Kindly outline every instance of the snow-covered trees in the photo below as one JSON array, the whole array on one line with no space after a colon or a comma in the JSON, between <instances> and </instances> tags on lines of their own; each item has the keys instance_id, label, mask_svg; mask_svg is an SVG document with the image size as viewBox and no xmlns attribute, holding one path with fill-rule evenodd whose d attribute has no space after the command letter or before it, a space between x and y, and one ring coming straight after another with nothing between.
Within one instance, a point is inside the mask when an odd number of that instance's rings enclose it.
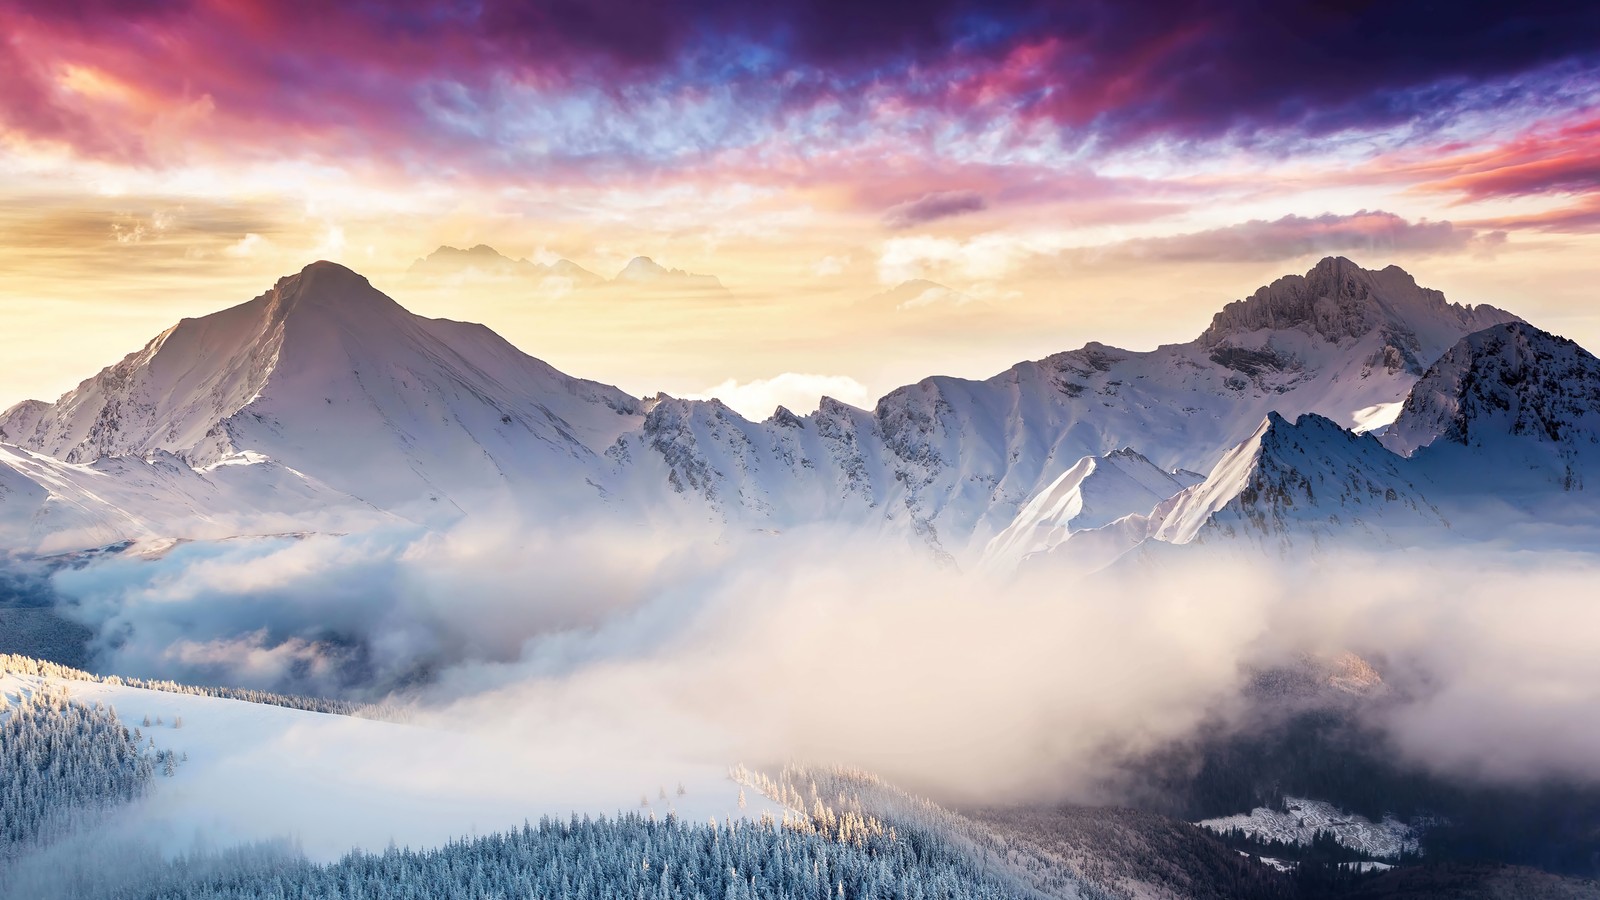
<instances>
[{"instance_id":1,"label":"snow-covered trees","mask_svg":"<svg viewBox=\"0 0 1600 900\"><path fill-rule=\"evenodd\" d=\"M22 694L0 719L0 858L60 835L103 810L139 797L148 787L154 764L110 708L97 704L90 706L68 700L64 692L45 688Z\"/></svg>"},{"instance_id":2,"label":"snow-covered trees","mask_svg":"<svg viewBox=\"0 0 1600 900\"><path fill-rule=\"evenodd\" d=\"M158 868L144 884L123 889L118 896L157 896L170 900L239 900L262 897L339 897L345 900L454 900L458 898L515 897L597 900L616 898L699 898L705 900L819 900L869 898L964 900L1017 897L1015 890L989 878L955 854L880 835L860 844L839 842L823 834L772 823L730 822L719 827L629 814L619 818L544 820L517 830L421 851L391 848L381 853L354 853L333 864L319 866L294 857L261 854L236 856L225 866L183 858Z\"/></svg>"},{"instance_id":3,"label":"snow-covered trees","mask_svg":"<svg viewBox=\"0 0 1600 900\"><path fill-rule=\"evenodd\" d=\"M837 841L861 846L882 839L903 843L921 853L948 855L959 859L986 878L1006 886L1012 896L1079 897L1088 900L1110 896L1087 877L1080 866L1038 846L1016 840L983 823L897 789L871 773L846 767L813 767L793 764L783 767L775 777L737 765L729 773L733 781L762 793L800 816L797 822L787 815L784 822L792 827L812 829Z\"/></svg>"}]
</instances>

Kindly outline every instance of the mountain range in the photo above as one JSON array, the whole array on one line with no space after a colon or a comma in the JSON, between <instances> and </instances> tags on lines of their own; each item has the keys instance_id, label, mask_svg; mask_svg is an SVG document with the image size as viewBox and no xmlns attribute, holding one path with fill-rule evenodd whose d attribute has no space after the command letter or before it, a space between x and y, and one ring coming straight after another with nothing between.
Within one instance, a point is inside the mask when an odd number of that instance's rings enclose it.
<instances>
[{"instance_id":1,"label":"mountain range","mask_svg":"<svg viewBox=\"0 0 1600 900\"><path fill-rule=\"evenodd\" d=\"M52 553L130 540L349 529L396 520L434 525L508 509L535 520L655 524L708 521L731 531L781 531L816 523L902 538L951 563L1007 567L1059 557L1097 568L1144 544L1240 541L1279 551L1352 539L1390 544L1477 533L1460 519L1485 503L1541 516L1552 502L1588 522L1600 436L1600 363L1585 350L1495 307L1454 305L1395 266L1374 272L1331 257L1223 307L1197 339L1138 352L1093 343L976 380L937 376L889 392L868 411L826 397L806 416L781 408L757 423L717 401L638 396L559 372L479 325L413 315L346 267L317 261L249 302L180 323L52 402L24 401L0 414L0 542L9 549ZM634 260L622 276L658 277L660 266Z\"/></svg>"},{"instance_id":2,"label":"mountain range","mask_svg":"<svg viewBox=\"0 0 1600 900\"><path fill-rule=\"evenodd\" d=\"M408 278L420 280L488 278L503 279L522 279L544 286L578 289L610 286L634 289L675 291L722 292L725 288L716 276L693 273L680 269L666 267L645 256L633 257L614 278L608 279L562 257L548 264L507 257L488 245L480 244L467 249L443 246L413 263L407 271Z\"/></svg>"}]
</instances>

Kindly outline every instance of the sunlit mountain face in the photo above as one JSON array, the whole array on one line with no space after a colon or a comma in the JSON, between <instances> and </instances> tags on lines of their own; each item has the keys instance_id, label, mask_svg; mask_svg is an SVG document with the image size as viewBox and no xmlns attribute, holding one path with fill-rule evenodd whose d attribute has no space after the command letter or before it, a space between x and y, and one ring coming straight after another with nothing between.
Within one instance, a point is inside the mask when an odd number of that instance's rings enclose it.
<instances>
[{"instance_id":1,"label":"sunlit mountain face","mask_svg":"<svg viewBox=\"0 0 1600 900\"><path fill-rule=\"evenodd\" d=\"M1600 897L1600 305L1600 11L1572 3L700 2L0 1L0 899L678 897L708 900Z\"/></svg>"}]
</instances>

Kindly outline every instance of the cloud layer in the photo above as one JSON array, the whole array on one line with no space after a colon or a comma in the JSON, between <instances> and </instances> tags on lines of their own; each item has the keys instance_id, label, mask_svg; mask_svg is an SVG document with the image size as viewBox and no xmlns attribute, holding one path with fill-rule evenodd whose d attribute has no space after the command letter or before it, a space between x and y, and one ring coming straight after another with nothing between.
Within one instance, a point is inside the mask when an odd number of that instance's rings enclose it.
<instances>
[{"instance_id":1,"label":"cloud layer","mask_svg":"<svg viewBox=\"0 0 1600 900\"><path fill-rule=\"evenodd\" d=\"M936 120L970 135L1039 123L1071 133L1074 144L1297 134L1434 122L1449 115L1536 100L1558 66L1594 66L1597 14L1581 5L1535 1L1508 12L1501 4L1467 3L1442 16L1432 4L1211 4L1174 0L1137 10L1101 1L1069 4L1023 0L877 4L868 9L831 0L790 0L757 8L721 0L666 5L620 0L601 8L555 0L455 4L431 0L332 6L300 2L158 0L105 7L22 0L7 6L9 40L0 46L5 129L27 139L64 142L86 156L159 162L245 140L260 153L361 153L401 165L468 155L472 166L600 168L675 163L798 137L819 148L894 133L927 139Z\"/></svg>"},{"instance_id":2,"label":"cloud layer","mask_svg":"<svg viewBox=\"0 0 1600 900\"><path fill-rule=\"evenodd\" d=\"M1600 782L1600 709L1585 598L1597 564L1582 556L1479 553L1338 558L1293 567L1188 554L1157 570L1068 582L1048 571L1006 580L954 575L898 543L813 531L783 535L629 534L575 527L547 533L508 520L443 535L393 534L242 543L144 561L107 561L58 577L59 588L78 598L77 616L101 630L100 665L127 673L306 690L350 689L352 676L399 684L426 673L430 713L452 722L494 722L499 740L556 728L580 744L669 748L686 760L774 763L793 758L858 765L953 802L1090 798L1118 760L1183 738L1205 720L1234 720L1245 706L1241 691L1255 669L1351 651L1381 662L1394 694L1370 713L1404 757L1452 776L1503 782L1558 777Z\"/></svg>"}]
</instances>

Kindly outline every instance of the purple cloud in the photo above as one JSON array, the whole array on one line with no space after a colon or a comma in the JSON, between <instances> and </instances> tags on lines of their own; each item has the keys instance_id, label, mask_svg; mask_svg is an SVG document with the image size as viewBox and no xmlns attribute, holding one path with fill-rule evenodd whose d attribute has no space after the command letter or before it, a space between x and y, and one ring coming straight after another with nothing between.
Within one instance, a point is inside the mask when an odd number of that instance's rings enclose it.
<instances>
[{"instance_id":1,"label":"purple cloud","mask_svg":"<svg viewBox=\"0 0 1600 900\"><path fill-rule=\"evenodd\" d=\"M933 191L916 199L897 204L885 211L884 220L889 227L899 229L986 209L988 204L980 194L970 190Z\"/></svg>"},{"instance_id":2,"label":"purple cloud","mask_svg":"<svg viewBox=\"0 0 1600 900\"><path fill-rule=\"evenodd\" d=\"M815 154L890 133L913 152L945 154L948 141L1010 121L1037 123L1092 152L1143 140L1267 139L1281 131L1305 138L1345 128L1448 121L1464 109L1575 105L1600 88L1600 6L1529 0L1510 10L1486 0L1462 0L1443 14L1427 0L1369 3L1167 0L1136 6L1104 0L897 0L868 4L830 0L650 2L646 0L409 0L331 5L311 0L96 0L84 4L9 0L0 78L0 127L19 136L67 142L84 155L141 159L156 154L141 141L148 128L202 95L212 104L167 150L360 158L461 171L564 165L640 170L693 163L778 136ZM108 112L47 81L72 66L90 67L134 102ZM1037 133L1023 126L1001 142L1030 142Z\"/></svg>"},{"instance_id":3,"label":"purple cloud","mask_svg":"<svg viewBox=\"0 0 1600 900\"><path fill-rule=\"evenodd\" d=\"M1272 262L1312 255L1357 252L1401 252L1421 254L1439 254L1491 249L1505 242L1505 231L1483 231L1442 221L1409 221L1390 212L1363 210L1351 215L1326 214L1313 217L1288 215L1276 220L1254 220L1226 227L1166 237L1131 240L1116 245L1111 252L1117 256L1171 262L1220 261Z\"/></svg>"}]
</instances>

